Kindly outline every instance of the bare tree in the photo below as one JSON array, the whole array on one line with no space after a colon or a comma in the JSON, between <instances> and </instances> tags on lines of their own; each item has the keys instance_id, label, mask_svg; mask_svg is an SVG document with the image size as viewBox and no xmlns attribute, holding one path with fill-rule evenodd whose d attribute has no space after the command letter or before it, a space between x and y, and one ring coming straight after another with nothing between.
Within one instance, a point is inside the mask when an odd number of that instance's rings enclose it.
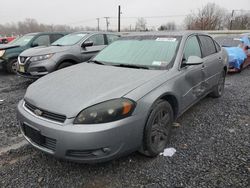
<instances>
[{"instance_id":1,"label":"bare tree","mask_svg":"<svg viewBox=\"0 0 250 188\"><path fill-rule=\"evenodd\" d=\"M185 21L186 29L205 30L215 30L222 29L224 25L224 22L226 14L226 10L220 7L214 3L207 3L203 8L199 9L197 14L193 13L190 13L185 19Z\"/></svg>"},{"instance_id":2,"label":"bare tree","mask_svg":"<svg viewBox=\"0 0 250 188\"><path fill-rule=\"evenodd\" d=\"M229 29L236 30L243 30L250 29L250 13L245 13L241 12L239 13L235 16L231 17L233 16L230 14L227 15L225 22L225 27Z\"/></svg>"},{"instance_id":3,"label":"bare tree","mask_svg":"<svg viewBox=\"0 0 250 188\"><path fill-rule=\"evenodd\" d=\"M145 18L138 18L136 23L135 30L138 31L146 31L147 29L147 22Z\"/></svg>"},{"instance_id":4,"label":"bare tree","mask_svg":"<svg viewBox=\"0 0 250 188\"><path fill-rule=\"evenodd\" d=\"M96 28L86 27L72 27L65 25L51 25L38 23L35 19L33 19L28 18L23 21L20 21L16 23L7 23L3 25L0 24L0 34L3 35L9 36L14 35L22 35L27 33L38 32L58 31L68 31L70 32L84 30L96 30Z\"/></svg>"},{"instance_id":5,"label":"bare tree","mask_svg":"<svg viewBox=\"0 0 250 188\"><path fill-rule=\"evenodd\" d=\"M168 30L176 30L176 26L175 22L169 22L165 24L160 26L158 29L159 31Z\"/></svg>"}]
</instances>

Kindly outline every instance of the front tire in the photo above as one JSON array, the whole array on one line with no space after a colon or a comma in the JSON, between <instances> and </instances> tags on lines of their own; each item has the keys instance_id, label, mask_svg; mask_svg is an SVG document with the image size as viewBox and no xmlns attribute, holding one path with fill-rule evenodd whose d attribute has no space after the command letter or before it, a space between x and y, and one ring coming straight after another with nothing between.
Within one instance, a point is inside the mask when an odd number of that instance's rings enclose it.
<instances>
[{"instance_id":1,"label":"front tire","mask_svg":"<svg viewBox=\"0 0 250 188\"><path fill-rule=\"evenodd\" d=\"M217 85L214 89L210 94L211 97L218 98L222 96L224 92L225 80L225 78L226 74L224 70L221 74L220 78Z\"/></svg>"},{"instance_id":2,"label":"front tire","mask_svg":"<svg viewBox=\"0 0 250 188\"><path fill-rule=\"evenodd\" d=\"M145 127L144 131L143 148L139 151L143 154L150 157L154 157L160 154L165 149L166 145L169 140L171 133L171 128L173 123L174 117L173 111L171 105L166 101L162 100L158 100L155 104L150 114L149 115L148 120Z\"/></svg>"},{"instance_id":3,"label":"front tire","mask_svg":"<svg viewBox=\"0 0 250 188\"><path fill-rule=\"evenodd\" d=\"M6 65L6 71L9 73L15 74L17 72L18 62L17 58L15 58L10 60L9 60Z\"/></svg>"}]
</instances>

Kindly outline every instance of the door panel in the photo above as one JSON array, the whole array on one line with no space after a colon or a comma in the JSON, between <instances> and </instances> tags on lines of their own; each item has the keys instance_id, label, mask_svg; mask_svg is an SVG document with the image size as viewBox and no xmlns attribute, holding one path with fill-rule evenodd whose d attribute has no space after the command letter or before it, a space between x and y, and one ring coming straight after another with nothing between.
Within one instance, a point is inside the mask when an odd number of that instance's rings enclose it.
<instances>
[{"instance_id":1,"label":"door panel","mask_svg":"<svg viewBox=\"0 0 250 188\"><path fill-rule=\"evenodd\" d=\"M221 70L220 63L221 65L222 58L221 53L218 53L216 47L212 38L208 36L204 35L200 35L199 38L201 43L201 47L203 56L205 69L204 70L206 74L205 82L208 86L208 89L210 89L217 85L219 76L220 76Z\"/></svg>"},{"instance_id":2,"label":"door panel","mask_svg":"<svg viewBox=\"0 0 250 188\"><path fill-rule=\"evenodd\" d=\"M189 106L204 95L205 92L207 87L205 83L204 82L206 75L204 64L188 66L185 66L185 62L187 61L190 56L196 56L201 57L201 51L199 42L197 38L197 36L193 35L187 39L184 50L183 57L182 67L180 71L181 71L181 77L179 82L181 82L179 84L181 88L181 92L182 96L181 97L181 101L183 108L185 108Z\"/></svg>"}]
</instances>

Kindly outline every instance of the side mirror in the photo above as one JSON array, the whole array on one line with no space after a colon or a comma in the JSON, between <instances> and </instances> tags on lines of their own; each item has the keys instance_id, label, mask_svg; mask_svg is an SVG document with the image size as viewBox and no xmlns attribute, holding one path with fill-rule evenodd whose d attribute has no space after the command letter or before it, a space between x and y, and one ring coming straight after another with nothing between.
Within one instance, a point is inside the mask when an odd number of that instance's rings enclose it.
<instances>
[{"instance_id":1,"label":"side mirror","mask_svg":"<svg viewBox=\"0 0 250 188\"><path fill-rule=\"evenodd\" d=\"M190 56L187 61L187 62L184 63L184 65L189 65L187 66L192 65L198 65L203 63L203 59L197 56Z\"/></svg>"},{"instance_id":2,"label":"side mirror","mask_svg":"<svg viewBox=\"0 0 250 188\"><path fill-rule=\"evenodd\" d=\"M84 41L86 42L82 43L81 47L84 48L88 47L93 46L93 41Z\"/></svg>"}]
</instances>

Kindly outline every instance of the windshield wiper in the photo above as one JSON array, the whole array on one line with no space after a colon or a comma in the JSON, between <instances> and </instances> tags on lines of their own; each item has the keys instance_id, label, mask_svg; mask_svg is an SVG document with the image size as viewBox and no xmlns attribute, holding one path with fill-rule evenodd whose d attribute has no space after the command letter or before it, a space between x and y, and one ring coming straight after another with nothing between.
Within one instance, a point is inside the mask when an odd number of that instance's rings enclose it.
<instances>
[{"instance_id":1,"label":"windshield wiper","mask_svg":"<svg viewBox=\"0 0 250 188\"><path fill-rule=\"evenodd\" d=\"M126 64L115 64L112 66L123 67L131 68L144 69L149 69L149 67L148 66L140 65Z\"/></svg>"},{"instance_id":2,"label":"windshield wiper","mask_svg":"<svg viewBox=\"0 0 250 188\"><path fill-rule=\"evenodd\" d=\"M96 60L90 60L86 62L102 65L106 65L104 63Z\"/></svg>"}]
</instances>

